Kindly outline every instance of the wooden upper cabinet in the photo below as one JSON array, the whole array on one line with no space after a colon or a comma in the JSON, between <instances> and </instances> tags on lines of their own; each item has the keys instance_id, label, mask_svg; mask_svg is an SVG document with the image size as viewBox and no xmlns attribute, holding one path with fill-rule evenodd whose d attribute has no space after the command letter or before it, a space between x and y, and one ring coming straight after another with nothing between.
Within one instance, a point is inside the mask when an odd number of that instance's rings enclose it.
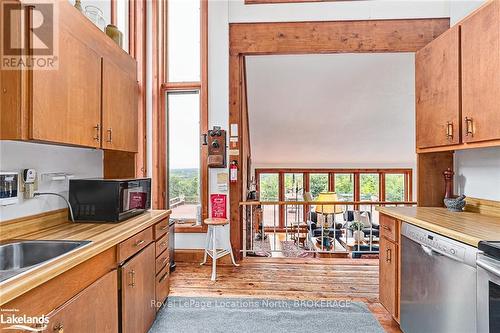
<instances>
[{"instance_id":1,"label":"wooden upper cabinet","mask_svg":"<svg viewBox=\"0 0 500 333\"><path fill-rule=\"evenodd\" d=\"M32 70L32 109L30 122L31 132L30 139L100 148L101 96L101 57L94 51L74 36L72 32L62 24L59 33L59 62L57 70Z\"/></svg>"},{"instance_id":2,"label":"wooden upper cabinet","mask_svg":"<svg viewBox=\"0 0 500 333\"><path fill-rule=\"evenodd\" d=\"M138 100L138 86L136 78L136 63L132 62L128 68L120 67L108 59L103 59L103 102L102 111L103 139L102 148L132 152L137 152L138 148Z\"/></svg>"},{"instance_id":3,"label":"wooden upper cabinet","mask_svg":"<svg viewBox=\"0 0 500 333\"><path fill-rule=\"evenodd\" d=\"M144 249L124 264L121 268L121 325L123 333L144 333L148 331L154 320L156 314L156 310L154 302L155 298L155 244L151 244Z\"/></svg>"},{"instance_id":4,"label":"wooden upper cabinet","mask_svg":"<svg viewBox=\"0 0 500 333\"><path fill-rule=\"evenodd\" d=\"M473 142L500 139L500 1L492 1L466 19L461 23L462 79L462 137L464 142Z\"/></svg>"},{"instance_id":5,"label":"wooden upper cabinet","mask_svg":"<svg viewBox=\"0 0 500 333\"><path fill-rule=\"evenodd\" d=\"M416 138L417 148L426 148L460 143L460 81L459 68L460 64L459 45L459 27L455 26L443 34L416 53L415 63L416 105Z\"/></svg>"}]
</instances>

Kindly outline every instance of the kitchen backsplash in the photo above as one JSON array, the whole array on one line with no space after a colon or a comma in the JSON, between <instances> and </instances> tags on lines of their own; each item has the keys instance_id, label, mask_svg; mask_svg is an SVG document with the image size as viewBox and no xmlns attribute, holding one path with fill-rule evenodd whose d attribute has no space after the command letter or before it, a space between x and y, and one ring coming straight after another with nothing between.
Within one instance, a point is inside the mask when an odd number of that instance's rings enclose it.
<instances>
[{"instance_id":1,"label":"kitchen backsplash","mask_svg":"<svg viewBox=\"0 0 500 333\"><path fill-rule=\"evenodd\" d=\"M455 152L455 193L462 194L472 197L500 201L500 147L476 149L463 150Z\"/></svg>"},{"instance_id":2,"label":"kitchen backsplash","mask_svg":"<svg viewBox=\"0 0 500 333\"><path fill-rule=\"evenodd\" d=\"M12 171L19 172L23 169L28 168L34 168L37 172L40 180L40 175L48 173L65 173L79 178L102 177L103 163L103 152L100 150L58 146L35 143L8 141L0 141L0 171ZM43 196L27 200L23 200L21 193L19 203L7 206L0 206L0 221L2 221L67 207L65 203L62 199L51 196ZM68 180L60 180L54 181L44 180L39 182L38 191L51 192L55 192L63 195L67 197L68 187Z\"/></svg>"}]
</instances>

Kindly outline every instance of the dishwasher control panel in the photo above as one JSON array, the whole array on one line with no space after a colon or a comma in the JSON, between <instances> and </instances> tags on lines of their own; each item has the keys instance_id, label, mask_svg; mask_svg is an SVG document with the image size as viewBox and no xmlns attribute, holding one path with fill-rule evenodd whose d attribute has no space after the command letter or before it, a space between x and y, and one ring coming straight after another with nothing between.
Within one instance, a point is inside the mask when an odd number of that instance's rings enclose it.
<instances>
[{"instance_id":1,"label":"dishwasher control panel","mask_svg":"<svg viewBox=\"0 0 500 333\"><path fill-rule=\"evenodd\" d=\"M477 249L449 238L415 226L407 223L403 223L402 234L408 238L416 242L426 246L432 250L448 256L460 261L474 260ZM469 258L468 252L472 251L474 252L474 258Z\"/></svg>"}]
</instances>

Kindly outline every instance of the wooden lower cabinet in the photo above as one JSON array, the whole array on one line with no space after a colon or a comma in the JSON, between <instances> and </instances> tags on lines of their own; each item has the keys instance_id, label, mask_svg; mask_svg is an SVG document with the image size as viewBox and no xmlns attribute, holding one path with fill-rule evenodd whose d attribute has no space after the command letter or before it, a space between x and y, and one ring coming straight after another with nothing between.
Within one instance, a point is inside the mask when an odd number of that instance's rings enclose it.
<instances>
[{"instance_id":1,"label":"wooden lower cabinet","mask_svg":"<svg viewBox=\"0 0 500 333\"><path fill-rule=\"evenodd\" d=\"M399 245L385 237L380 237L380 247L379 280L379 296L380 302L395 319L399 319L399 288L398 284L399 278L398 274L399 264Z\"/></svg>"},{"instance_id":2,"label":"wooden lower cabinet","mask_svg":"<svg viewBox=\"0 0 500 333\"><path fill-rule=\"evenodd\" d=\"M155 243L149 245L126 262L120 267L121 279L121 284L120 288L121 294L121 332L126 333L140 333L147 332L152 324L156 316L155 301Z\"/></svg>"},{"instance_id":3,"label":"wooden lower cabinet","mask_svg":"<svg viewBox=\"0 0 500 333\"><path fill-rule=\"evenodd\" d=\"M113 270L105 275L68 301L48 315L49 319L48 328L42 332L61 332L81 333L96 332L109 333L118 332L118 308L117 279L117 271Z\"/></svg>"}]
</instances>

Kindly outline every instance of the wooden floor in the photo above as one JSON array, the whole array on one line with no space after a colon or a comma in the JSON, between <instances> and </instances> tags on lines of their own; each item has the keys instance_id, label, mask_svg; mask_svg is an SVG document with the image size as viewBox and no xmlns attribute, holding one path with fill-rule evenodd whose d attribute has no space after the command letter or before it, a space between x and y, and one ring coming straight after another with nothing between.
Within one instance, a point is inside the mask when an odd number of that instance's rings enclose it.
<instances>
[{"instance_id":1,"label":"wooden floor","mask_svg":"<svg viewBox=\"0 0 500 333\"><path fill-rule=\"evenodd\" d=\"M210 260L204 267L195 262L191 263L182 262L177 264L177 268L171 276L171 295L176 296L236 297L250 297L284 299L323 299L348 300L365 302L387 332L401 332L397 324L378 301L378 259L324 259L308 258L304 259L290 258L247 258L241 262L241 266L217 265L217 282L210 281L211 269Z\"/></svg>"}]
</instances>

